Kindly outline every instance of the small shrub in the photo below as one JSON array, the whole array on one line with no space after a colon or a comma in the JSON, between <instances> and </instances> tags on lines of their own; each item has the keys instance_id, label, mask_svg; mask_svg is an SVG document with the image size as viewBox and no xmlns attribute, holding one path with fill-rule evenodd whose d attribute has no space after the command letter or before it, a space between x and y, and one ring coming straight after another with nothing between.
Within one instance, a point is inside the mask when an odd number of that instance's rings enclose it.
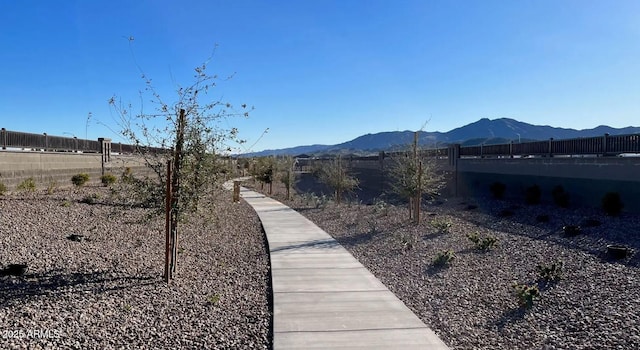
<instances>
[{"instance_id":1,"label":"small shrub","mask_svg":"<svg viewBox=\"0 0 640 350\"><path fill-rule=\"evenodd\" d=\"M623 202L621 200L619 193L615 192L608 192L603 196L602 201L602 207L606 214L612 216L618 216L621 212L624 206Z\"/></svg>"},{"instance_id":2,"label":"small shrub","mask_svg":"<svg viewBox=\"0 0 640 350\"><path fill-rule=\"evenodd\" d=\"M570 198L569 193L565 192L564 188L562 186L558 185L553 188L552 192L552 196L555 204L560 207L563 208L568 208L570 204Z\"/></svg>"},{"instance_id":3,"label":"small shrub","mask_svg":"<svg viewBox=\"0 0 640 350\"><path fill-rule=\"evenodd\" d=\"M504 194L506 190L506 185L500 182L495 182L490 186L490 190L492 194L495 199L502 199L504 198Z\"/></svg>"},{"instance_id":4,"label":"small shrub","mask_svg":"<svg viewBox=\"0 0 640 350\"><path fill-rule=\"evenodd\" d=\"M389 208L389 204L384 201L385 200L380 199L376 199L373 205L374 207L374 212L379 212L383 213L384 217L388 215Z\"/></svg>"},{"instance_id":5,"label":"small shrub","mask_svg":"<svg viewBox=\"0 0 640 350\"><path fill-rule=\"evenodd\" d=\"M544 265L540 264L536 266L536 271L540 279L549 282L553 282L558 280L562 278L563 272L563 261L558 261L560 262L555 262L550 265Z\"/></svg>"},{"instance_id":6,"label":"small shrub","mask_svg":"<svg viewBox=\"0 0 640 350\"><path fill-rule=\"evenodd\" d=\"M65 207L69 207L71 205L70 201L66 200L62 202L61 206Z\"/></svg>"},{"instance_id":7,"label":"small shrub","mask_svg":"<svg viewBox=\"0 0 640 350\"><path fill-rule=\"evenodd\" d=\"M444 250L446 251L439 252L434 259L432 263L435 267L436 266L440 267L447 266L456 258L455 253L451 250Z\"/></svg>"},{"instance_id":8,"label":"small shrub","mask_svg":"<svg viewBox=\"0 0 640 350\"><path fill-rule=\"evenodd\" d=\"M530 205L535 205L540 203L541 195L541 190L539 186L537 185L532 185L534 186L527 187L525 190L525 202Z\"/></svg>"},{"instance_id":9,"label":"small shrub","mask_svg":"<svg viewBox=\"0 0 640 350\"><path fill-rule=\"evenodd\" d=\"M564 233L569 236L575 236L581 233L582 228L580 226L576 225L566 225L562 228L564 232Z\"/></svg>"},{"instance_id":10,"label":"small shrub","mask_svg":"<svg viewBox=\"0 0 640 350\"><path fill-rule=\"evenodd\" d=\"M0 196L6 194L8 190L6 186L3 182L0 182Z\"/></svg>"},{"instance_id":11,"label":"small shrub","mask_svg":"<svg viewBox=\"0 0 640 350\"><path fill-rule=\"evenodd\" d=\"M84 185L88 182L90 178L88 174L84 173L82 173L72 176L71 181L75 186L80 187Z\"/></svg>"},{"instance_id":12,"label":"small shrub","mask_svg":"<svg viewBox=\"0 0 640 350\"><path fill-rule=\"evenodd\" d=\"M47 187L47 194L51 195L52 194L54 193L58 186L57 182L55 181L50 181Z\"/></svg>"},{"instance_id":13,"label":"small shrub","mask_svg":"<svg viewBox=\"0 0 640 350\"><path fill-rule=\"evenodd\" d=\"M486 251L492 249L496 244L498 240L495 236L488 236L482 237L476 232L465 235L469 240L474 243L475 249Z\"/></svg>"},{"instance_id":14,"label":"small shrub","mask_svg":"<svg viewBox=\"0 0 640 350\"><path fill-rule=\"evenodd\" d=\"M212 305L216 305L220 300L220 296L217 294L213 295L212 295L207 298L208 303Z\"/></svg>"},{"instance_id":15,"label":"small shrub","mask_svg":"<svg viewBox=\"0 0 640 350\"><path fill-rule=\"evenodd\" d=\"M436 219L431 222L431 226L436 229L438 233L449 233L451 228L452 224L450 220L442 219Z\"/></svg>"},{"instance_id":16,"label":"small shrub","mask_svg":"<svg viewBox=\"0 0 640 350\"><path fill-rule=\"evenodd\" d=\"M106 174L101 176L101 183L107 186L114 184L117 180L117 177L112 174Z\"/></svg>"},{"instance_id":17,"label":"small shrub","mask_svg":"<svg viewBox=\"0 0 640 350\"><path fill-rule=\"evenodd\" d=\"M99 195L97 194L92 194L94 195L90 195L84 196L80 202L82 203L89 204L95 204L97 200L98 198L99 200Z\"/></svg>"},{"instance_id":18,"label":"small shrub","mask_svg":"<svg viewBox=\"0 0 640 350\"><path fill-rule=\"evenodd\" d=\"M533 285L521 284L515 283L513 287L515 291L515 294L518 299L520 305L526 308L531 308L535 300L539 299L540 295L540 291L537 285Z\"/></svg>"},{"instance_id":19,"label":"small shrub","mask_svg":"<svg viewBox=\"0 0 640 350\"><path fill-rule=\"evenodd\" d=\"M35 181L34 179L30 177L30 178L23 180L16 188L20 191L24 191L33 192L36 190L36 186Z\"/></svg>"},{"instance_id":20,"label":"small shrub","mask_svg":"<svg viewBox=\"0 0 640 350\"><path fill-rule=\"evenodd\" d=\"M403 247L403 250L409 250L413 248L415 243L415 239L412 235L408 234L403 234L401 235L400 236L400 241Z\"/></svg>"},{"instance_id":21,"label":"small shrub","mask_svg":"<svg viewBox=\"0 0 640 350\"><path fill-rule=\"evenodd\" d=\"M131 168L127 167L126 167L121 176L121 178L122 182L127 183L133 183L135 180L135 178L133 174L132 173Z\"/></svg>"}]
</instances>

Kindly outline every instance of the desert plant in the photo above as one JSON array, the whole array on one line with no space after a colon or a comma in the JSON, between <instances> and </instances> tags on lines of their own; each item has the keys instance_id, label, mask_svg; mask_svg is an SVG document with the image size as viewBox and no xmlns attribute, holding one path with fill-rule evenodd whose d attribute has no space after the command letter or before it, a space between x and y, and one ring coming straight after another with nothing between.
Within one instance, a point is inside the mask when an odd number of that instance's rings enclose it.
<instances>
[{"instance_id":1,"label":"desert plant","mask_svg":"<svg viewBox=\"0 0 640 350\"><path fill-rule=\"evenodd\" d=\"M216 305L220 300L220 296L217 294L213 294L215 295L211 295L207 298L207 302L212 305Z\"/></svg>"},{"instance_id":2,"label":"desert plant","mask_svg":"<svg viewBox=\"0 0 640 350\"><path fill-rule=\"evenodd\" d=\"M454 260L456 256L453 250L445 250L440 252L439 252L433 260L432 263L435 266L441 267L443 266L447 266Z\"/></svg>"},{"instance_id":3,"label":"desert plant","mask_svg":"<svg viewBox=\"0 0 640 350\"><path fill-rule=\"evenodd\" d=\"M540 204L541 195L542 193L540 188L537 184L529 187L528 186L525 190L525 202L530 205Z\"/></svg>"},{"instance_id":4,"label":"desert plant","mask_svg":"<svg viewBox=\"0 0 640 350\"><path fill-rule=\"evenodd\" d=\"M320 181L322 182L334 190L334 196L336 203L340 204L344 192L352 191L357 187L359 182L357 178L350 176L340 156L339 156L328 163L324 165L319 174Z\"/></svg>"},{"instance_id":5,"label":"desert plant","mask_svg":"<svg viewBox=\"0 0 640 350\"><path fill-rule=\"evenodd\" d=\"M35 180L31 177L24 180L18 184L17 189L20 191L34 192L36 189L36 185Z\"/></svg>"},{"instance_id":6,"label":"desert plant","mask_svg":"<svg viewBox=\"0 0 640 350\"><path fill-rule=\"evenodd\" d=\"M117 178L115 175L108 173L103 175L102 175L100 179L101 179L101 183L107 186L114 184L117 180Z\"/></svg>"},{"instance_id":7,"label":"desert plant","mask_svg":"<svg viewBox=\"0 0 640 350\"><path fill-rule=\"evenodd\" d=\"M6 194L8 190L6 186L3 182L0 182L0 196Z\"/></svg>"},{"instance_id":8,"label":"desert plant","mask_svg":"<svg viewBox=\"0 0 640 350\"><path fill-rule=\"evenodd\" d=\"M415 237L408 233L401 233L398 237L403 250L409 250L413 248L415 244Z\"/></svg>"},{"instance_id":9,"label":"desert plant","mask_svg":"<svg viewBox=\"0 0 640 350\"><path fill-rule=\"evenodd\" d=\"M486 251L492 249L496 244L498 240L495 236L488 235L483 237L479 233L475 232L474 233L470 233L466 235L467 238L472 242L473 242L476 249Z\"/></svg>"},{"instance_id":10,"label":"desert plant","mask_svg":"<svg viewBox=\"0 0 640 350\"><path fill-rule=\"evenodd\" d=\"M568 192L565 192L564 188L562 186L558 185L553 188L551 193L553 198L554 203L558 206L562 208L568 208L570 204L570 197Z\"/></svg>"},{"instance_id":11,"label":"desert plant","mask_svg":"<svg viewBox=\"0 0 640 350\"><path fill-rule=\"evenodd\" d=\"M54 193L58 186L57 182L52 180L53 181L50 181L47 187L47 194L51 195L52 194Z\"/></svg>"},{"instance_id":12,"label":"desert plant","mask_svg":"<svg viewBox=\"0 0 640 350\"><path fill-rule=\"evenodd\" d=\"M602 201L602 207L606 214L610 216L618 216L622 211L624 205L620 197L619 193L615 192L608 192L603 196Z\"/></svg>"},{"instance_id":13,"label":"desert plant","mask_svg":"<svg viewBox=\"0 0 640 350\"><path fill-rule=\"evenodd\" d=\"M296 179L294 170L295 160L292 156L288 156L281 159L277 162L278 175L280 182L285 185L286 193L286 199L289 200L291 199L291 190L295 183Z\"/></svg>"},{"instance_id":14,"label":"desert plant","mask_svg":"<svg viewBox=\"0 0 640 350\"><path fill-rule=\"evenodd\" d=\"M71 202L67 200L64 200L61 205L61 206L65 207L69 207L71 204Z\"/></svg>"},{"instance_id":15,"label":"desert plant","mask_svg":"<svg viewBox=\"0 0 640 350\"><path fill-rule=\"evenodd\" d=\"M72 175L71 181L75 186L80 187L84 185L88 182L90 178L88 174L84 173L80 173L73 176Z\"/></svg>"},{"instance_id":16,"label":"desert plant","mask_svg":"<svg viewBox=\"0 0 640 350\"><path fill-rule=\"evenodd\" d=\"M381 212L385 216L387 216L389 211L389 204L383 200L379 198L378 198L374 201L373 205L373 209L375 213Z\"/></svg>"},{"instance_id":17,"label":"desert plant","mask_svg":"<svg viewBox=\"0 0 640 350\"><path fill-rule=\"evenodd\" d=\"M408 199L409 217L417 222L419 218L419 206L423 194L430 196L437 196L439 192L445 185L445 178L442 172L438 171L436 158L427 156L429 150L420 150L415 142L413 147L391 158L392 165L387 169L387 175L391 180L391 191L404 199Z\"/></svg>"},{"instance_id":18,"label":"desert plant","mask_svg":"<svg viewBox=\"0 0 640 350\"><path fill-rule=\"evenodd\" d=\"M81 203L90 204L95 204L97 199L99 199L99 195L95 194L84 196L80 201Z\"/></svg>"},{"instance_id":19,"label":"desert plant","mask_svg":"<svg viewBox=\"0 0 640 350\"><path fill-rule=\"evenodd\" d=\"M536 271L540 279L545 281L550 282L556 281L562 278L563 272L563 261L558 261L548 265L540 264L536 266Z\"/></svg>"},{"instance_id":20,"label":"desert plant","mask_svg":"<svg viewBox=\"0 0 640 350\"><path fill-rule=\"evenodd\" d=\"M519 303L522 307L529 308L533 306L535 300L540 299L540 291L537 285L520 284L516 283L513 286L515 294L518 299Z\"/></svg>"},{"instance_id":21,"label":"desert plant","mask_svg":"<svg viewBox=\"0 0 640 350\"><path fill-rule=\"evenodd\" d=\"M433 228L436 229L438 233L443 233L441 234L449 233L452 225L452 221L445 219L435 219L430 223Z\"/></svg>"},{"instance_id":22,"label":"desert plant","mask_svg":"<svg viewBox=\"0 0 640 350\"><path fill-rule=\"evenodd\" d=\"M503 183L499 182L495 182L490 185L490 191L495 199L503 199L506 191L506 185Z\"/></svg>"}]
</instances>

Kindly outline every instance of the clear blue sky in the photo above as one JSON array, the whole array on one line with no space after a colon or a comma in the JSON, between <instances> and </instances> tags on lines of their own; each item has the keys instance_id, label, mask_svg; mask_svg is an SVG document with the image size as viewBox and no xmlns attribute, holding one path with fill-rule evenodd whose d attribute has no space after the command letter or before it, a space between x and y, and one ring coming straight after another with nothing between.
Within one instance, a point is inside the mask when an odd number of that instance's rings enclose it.
<instances>
[{"instance_id":1,"label":"clear blue sky","mask_svg":"<svg viewBox=\"0 0 640 350\"><path fill-rule=\"evenodd\" d=\"M640 126L640 1L543 0L525 1L423 0L253 1L239 0L217 1L70 1L0 0L0 127L18 131L95 138L102 136L120 140L109 128L119 131L107 101L113 94L139 108L138 91L144 88L135 60L154 81L165 100L173 100L175 85L191 83L193 68L201 64L219 44L208 72L224 76L235 73L234 78L220 85L212 96L238 105L244 103L256 107L248 120L232 119L227 123L240 129L240 135L252 145L267 127L269 131L255 146L252 151L317 143L332 144L347 141L365 133L419 129L428 120L427 131L446 131L483 118L509 117L530 123L582 129L607 124L615 127ZM132 43L135 61L129 46L129 36L136 38Z\"/></svg>"}]
</instances>

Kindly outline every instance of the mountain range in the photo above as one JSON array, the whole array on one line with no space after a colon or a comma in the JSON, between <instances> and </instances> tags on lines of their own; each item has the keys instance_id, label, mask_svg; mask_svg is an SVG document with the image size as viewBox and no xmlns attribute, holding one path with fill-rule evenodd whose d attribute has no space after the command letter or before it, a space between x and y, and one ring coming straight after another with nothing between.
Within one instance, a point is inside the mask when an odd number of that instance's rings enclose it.
<instances>
[{"instance_id":1,"label":"mountain range","mask_svg":"<svg viewBox=\"0 0 640 350\"><path fill-rule=\"evenodd\" d=\"M492 119L484 118L467 125L444 132L431 132L419 131L420 145L430 147L444 147L449 144L458 143L465 145L494 144L531 141L535 140L562 139L601 136L607 133L613 135L640 133L640 127L615 128L603 125L590 129L580 130L548 126L534 125L508 118ZM280 155L302 155L346 154L363 155L402 148L413 143L414 131L395 131L363 135L349 141L334 145L310 145L248 153L241 156L246 157Z\"/></svg>"}]
</instances>

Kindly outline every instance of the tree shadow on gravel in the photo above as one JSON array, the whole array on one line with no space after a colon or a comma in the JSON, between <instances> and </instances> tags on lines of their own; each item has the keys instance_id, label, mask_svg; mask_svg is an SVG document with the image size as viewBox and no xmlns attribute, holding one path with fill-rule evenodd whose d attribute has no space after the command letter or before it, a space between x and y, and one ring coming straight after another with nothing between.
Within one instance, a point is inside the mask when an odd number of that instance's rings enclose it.
<instances>
[{"instance_id":1,"label":"tree shadow on gravel","mask_svg":"<svg viewBox=\"0 0 640 350\"><path fill-rule=\"evenodd\" d=\"M369 242L377 236L381 232L374 230L370 231L359 233L349 236L342 236L335 239L343 246L348 247L352 247Z\"/></svg>"},{"instance_id":2,"label":"tree shadow on gravel","mask_svg":"<svg viewBox=\"0 0 640 350\"><path fill-rule=\"evenodd\" d=\"M526 314L527 310L521 307L516 308L508 309L496 320L495 324L499 331L503 331L504 327L512 323L523 319L525 314Z\"/></svg>"},{"instance_id":3,"label":"tree shadow on gravel","mask_svg":"<svg viewBox=\"0 0 640 350\"><path fill-rule=\"evenodd\" d=\"M128 289L157 284L161 282L161 278L157 276L123 276L115 275L111 272L104 271L89 273L64 273L60 271L51 271L51 272L40 274L27 274L20 276L0 276L0 306L4 306L12 302L27 299L33 296L44 295L53 296L63 294L90 292L97 294L109 291Z\"/></svg>"},{"instance_id":4,"label":"tree shadow on gravel","mask_svg":"<svg viewBox=\"0 0 640 350\"><path fill-rule=\"evenodd\" d=\"M314 249L321 249L334 248L340 246L340 245L336 240L332 239L324 239L322 240L316 240L308 242L298 244L294 244L280 247L271 249L271 253L278 252L290 251Z\"/></svg>"}]
</instances>

